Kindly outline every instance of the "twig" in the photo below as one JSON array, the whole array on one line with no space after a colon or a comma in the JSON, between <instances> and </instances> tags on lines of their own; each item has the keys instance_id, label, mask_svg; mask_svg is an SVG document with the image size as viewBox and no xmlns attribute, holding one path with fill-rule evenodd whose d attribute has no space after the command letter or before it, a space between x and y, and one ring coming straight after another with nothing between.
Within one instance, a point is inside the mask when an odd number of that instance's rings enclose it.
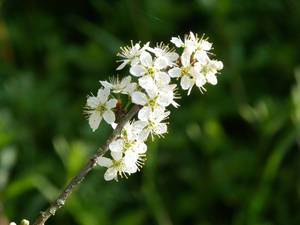
<instances>
[{"instance_id":1,"label":"twig","mask_svg":"<svg viewBox=\"0 0 300 225\"><path fill-rule=\"evenodd\" d=\"M47 220L53 215L55 214L57 210L63 206L66 200L72 192L75 187L83 180L88 173L96 164L97 158L104 155L108 150L109 144L113 142L121 132L123 128L130 119L140 110L141 106L137 105L134 105L128 113L119 121L118 125L113 132L106 142L102 147L98 149L97 153L93 156L87 164L70 182L64 190L60 195L55 202L54 201L46 211L42 211L40 215L36 220L33 225L44 225Z\"/></svg>"}]
</instances>

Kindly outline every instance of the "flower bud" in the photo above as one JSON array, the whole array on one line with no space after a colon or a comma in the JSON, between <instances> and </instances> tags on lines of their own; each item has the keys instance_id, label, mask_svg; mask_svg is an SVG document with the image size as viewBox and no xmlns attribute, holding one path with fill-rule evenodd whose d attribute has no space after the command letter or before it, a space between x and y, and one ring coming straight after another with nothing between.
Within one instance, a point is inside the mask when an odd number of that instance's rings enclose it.
<instances>
[{"instance_id":1,"label":"flower bud","mask_svg":"<svg viewBox=\"0 0 300 225\"><path fill-rule=\"evenodd\" d=\"M29 221L25 219L22 220L20 225L29 225Z\"/></svg>"}]
</instances>

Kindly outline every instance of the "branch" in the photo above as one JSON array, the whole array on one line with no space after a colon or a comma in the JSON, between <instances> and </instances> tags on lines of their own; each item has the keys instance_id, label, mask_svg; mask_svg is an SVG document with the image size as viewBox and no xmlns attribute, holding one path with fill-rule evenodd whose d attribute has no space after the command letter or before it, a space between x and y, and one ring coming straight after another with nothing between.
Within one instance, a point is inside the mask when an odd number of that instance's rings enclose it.
<instances>
[{"instance_id":1,"label":"branch","mask_svg":"<svg viewBox=\"0 0 300 225\"><path fill-rule=\"evenodd\" d=\"M109 144L113 142L121 132L123 128L129 120L131 120L134 115L140 110L141 106L137 105L134 105L131 109L119 122L117 126L111 135L107 140L105 144L100 148L98 150L96 154L92 157L84 168L73 178L60 195L55 202L53 202L50 206L45 212L41 212L40 216L38 217L33 225L44 225L47 220L53 215L55 214L57 210L63 206L66 200L72 192L75 187L82 181L92 168L96 165L97 159L97 158L102 156L108 151L109 145Z\"/></svg>"}]
</instances>

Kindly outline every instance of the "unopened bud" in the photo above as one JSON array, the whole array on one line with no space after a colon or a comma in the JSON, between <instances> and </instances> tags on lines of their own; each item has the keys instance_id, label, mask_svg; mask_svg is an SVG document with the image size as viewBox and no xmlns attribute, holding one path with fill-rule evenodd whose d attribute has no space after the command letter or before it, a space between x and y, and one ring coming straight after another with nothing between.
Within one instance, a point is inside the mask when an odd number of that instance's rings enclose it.
<instances>
[{"instance_id":1,"label":"unopened bud","mask_svg":"<svg viewBox=\"0 0 300 225\"><path fill-rule=\"evenodd\" d=\"M28 220L24 219L22 220L20 225L29 225L30 224Z\"/></svg>"},{"instance_id":2,"label":"unopened bud","mask_svg":"<svg viewBox=\"0 0 300 225\"><path fill-rule=\"evenodd\" d=\"M12 223L9 223L9 225L18 225L14 222L10 222Z\"/></svg>"}]
</instances>

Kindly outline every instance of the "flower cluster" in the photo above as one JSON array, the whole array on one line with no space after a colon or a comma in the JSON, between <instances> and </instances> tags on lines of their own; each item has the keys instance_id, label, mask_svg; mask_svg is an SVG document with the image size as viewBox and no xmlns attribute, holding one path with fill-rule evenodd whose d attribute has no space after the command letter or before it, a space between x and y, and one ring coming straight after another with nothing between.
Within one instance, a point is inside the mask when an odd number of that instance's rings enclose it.
<instances>
[{"instance_id":1,"label":"flower cluster","mask_svg":"<svg viewBox=\"0 0 300 225\"><path fill-rule=\"evenodd\" d=\"M100 81L102 86L98 91L97 96L88 96L86 109L89 119L89 124L93 131L98 128L102 118L114 128L117 126L116 119L133 103L141 106L136 120L131 121L126 124L118 138L109 145L111 158L103 157L99 157L97 162L100 166L107 167L104 177L107 180L118 179L118 175L122 177L136 172L142 167L146 159L147 146L145 143L150 135L153 141L155 136L163 136L167 131L167 124L165 121L171 112L166 108L171 105L175 107L180 106L175 101L178 97L176 84L171 82L173 77L175 81L180 79L180 85L183 90L187 90L189 95L194 85L198 87L201 92L205 90L204 86L207 82L213 85L217 84L217 79L216 74L224 67L221 61L210 59L212 44L206 40L197 36L190 32L183 40L179 37L172 37L171 42L176 46L171 48L167 45L159 44L155 47L150 47L149 42L143 45L139 43L128 46L120 49L123 51L117 55L122 58L117 62L121 63L116 70L121 70L128 66L129 75L120 80L117 78L110 81ZM182 48L181 54L175 52L176 48ZM123 104L125 95L126 104Z\"/></svg>"}]
</instances>

